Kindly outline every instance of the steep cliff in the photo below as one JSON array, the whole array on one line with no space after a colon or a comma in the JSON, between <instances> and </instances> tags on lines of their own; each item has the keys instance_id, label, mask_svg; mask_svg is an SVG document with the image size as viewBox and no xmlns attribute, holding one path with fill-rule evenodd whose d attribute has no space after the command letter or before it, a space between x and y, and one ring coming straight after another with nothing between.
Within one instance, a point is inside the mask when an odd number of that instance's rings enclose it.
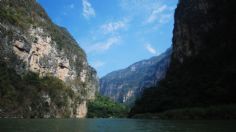
<instances>
[{"instance_id":1,"label":"steep cliff","mask_svg":"<svg viewBox=\"0 0 236 132\"><path fill-rule=\"evenodd\" d=\"M140 96L144 89L155 85L165 76L166 70L169 64L170 57L171 53L171 49L168 49L166 52L158 56L153 57L147 60L143 60L135 63L129 66L128 68L112 72L100 79L100 92L102 95L110 97L112 99L117 102L132 105L134 102L136 98Z\"/></svg>"},{"instance_id":2,"label":"steep cliff","mask_svg":"<svg viewBox=\"0 0 236 132\"><path fill-rule=\"evenodd\" d=\"M173 53L171 59L171 63L165 79L161 81L159 86L146 90L141 98L132 110L131 114L151 112L155 113L177 108L202 107L206 107L210 105L236 104L236 100L235 96L236 92L235 88L236 86L236 64L235 57L236 55L235 48L236 18L235 5L233 0L179 0L178 6L175 13L175 23L173 35Z\"/></svg>"},{"instance_id":3,"label":"steep cliff","mask_svg":"<svg viewBox=\"0 0 236 132\"><path fill-rule=\"evenodd\" d=\"M82 50L68 32L67 30L52 23L50 19L40 5L34 0L0 0L0 58L1 68L12 72L1 72L0 99L0 112L1 112L0 116L35 117L85 117L87 112L86 101L95 99L95 92L98 87L98 81L95 70L88 65L84 51ZM20 83L18 82L12 82L13 78L10 76L18 76L15 80L23 82L27 85L30 80L34 78L37 82L29 84L34 87L37 92L38 102L34 102L33 98L26 94L31 94L29 90L24 96L23 91L28 88L24 85L22 89L10 83ZM63 89L59 89L55 94L42 87L57 87L57 84L61 84L65 91L63 93ZM12 98L7 95L10 89L15 92L17 98ZM51 85L49 81L47 85L43 86L44 78L58 83ZM16 104L12 106L3 101L9 101ZM59 104L55 102L60 99L64 101ZM27 97L19 100L18 99L20 95ZM3 84L8 82L5 80L9 81L8 86ZM51 96L55 95L58 98L56 99ZM6 87L11 87L7 89Z\"/></svg>"}]
</instances>

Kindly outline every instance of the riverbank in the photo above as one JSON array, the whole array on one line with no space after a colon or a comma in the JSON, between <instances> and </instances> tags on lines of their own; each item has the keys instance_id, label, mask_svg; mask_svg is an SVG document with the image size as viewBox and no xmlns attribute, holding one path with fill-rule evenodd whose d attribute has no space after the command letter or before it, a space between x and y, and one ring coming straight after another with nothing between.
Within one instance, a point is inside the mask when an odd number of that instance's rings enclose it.
<instances>
[{"instance_id":1,"label":"riverbank","mask_svg":"<svg viewBox=\"0 0 236 132\"><path fill-rule=\"evenodd\" d=\"M131 118L140 119L162 119L185 120L199 120L206 119L215 120L222 119L227 120L232 119L236 119L236 105L234 104L230 104L232 105L222 105L206 107L199 107L189 108L179 109L169 110L162 113L150 113L138 114L131 116Z\"/></svg>"}]
</instances>

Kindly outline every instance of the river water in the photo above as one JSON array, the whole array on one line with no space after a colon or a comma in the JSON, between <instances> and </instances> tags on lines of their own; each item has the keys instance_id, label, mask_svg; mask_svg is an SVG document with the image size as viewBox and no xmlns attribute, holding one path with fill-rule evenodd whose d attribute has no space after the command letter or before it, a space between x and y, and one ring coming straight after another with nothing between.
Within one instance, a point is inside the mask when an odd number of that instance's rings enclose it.
<instances>
[{"instance_id":1,"label":"river water","mask_svg":"<svg viewBox=\"0 0 236 132\"><path fill-rule=\"evenodd\" d=\"M0 119L0 132L236 132L236 121L222 121L218 120L218 121L213 120L209 121L205 120L200 120L196 121L186 120L179 121L175 120L155 120L133 119Z\"/></svg>"}]
</instances>

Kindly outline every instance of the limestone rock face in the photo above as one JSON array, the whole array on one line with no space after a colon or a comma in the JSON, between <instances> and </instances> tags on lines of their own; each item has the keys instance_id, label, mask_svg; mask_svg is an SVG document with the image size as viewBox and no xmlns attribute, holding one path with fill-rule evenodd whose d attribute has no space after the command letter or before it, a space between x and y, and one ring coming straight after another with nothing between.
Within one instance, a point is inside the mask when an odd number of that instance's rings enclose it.
<instances>
[{"instance_id":1,"label":"limestone rock face","mask_svg":"<svg viewBox=\"0 0 236 132\"><path fill-rule=\"evenodd\" d=\"M77 107L76 111L77 115L76 113L76 118L84 118L86 116L87 112L87 108L86 101L84 101L80 103Z\"/></svg>"},{"instance_id":2,"label":"limestone rock face","mask_svg":"<svg viewBox=\"0 0 236 132\"><path fill-rule=\"evenodd\" d=\"M25 0L27 1L19 0L4 0L0 2L0 7L2 13L0 17L0 61L9 67L14 69L18 75L23 76L31 72L38 74L42 78L48 76L56 77L63 81L73 91L76 96L76 99L68 97L68 109L70 117L76 117L81 118L86 116L87 110L86 101L95 99L95 93L98 88L98 79L95 70L88 65L84 51L79 47L77 43L66 30L52 23L45 12L35 0ZM42 97L51 109L57 109L49 105L54 103L50 99L51 97L46 93L42 93ZM44 117L63 117L60 112L55 112L53 113L45 114ZM6 12L10 12L10 15L4 14Z\"/></svg>"},{"instance_id":3,"label":"limestone rock face","mask_svg":"<svg viewBox=\"0 0 236 132\"><path fill-rule=\"evenodd\" d=\"M168 66L170 61L171 49L168 49L166 52L158 56L153 57L149 59L140 61L135 63L131 65L127 68L110 73L100 79L100 90L99 90L102 95L110 97L112 99L117 102L126 104L131 105L133 104L136 98L140 96L145 88L148 88L157 85L159 81L165 77L166 70Z\"/></svg>"}]
</instances>

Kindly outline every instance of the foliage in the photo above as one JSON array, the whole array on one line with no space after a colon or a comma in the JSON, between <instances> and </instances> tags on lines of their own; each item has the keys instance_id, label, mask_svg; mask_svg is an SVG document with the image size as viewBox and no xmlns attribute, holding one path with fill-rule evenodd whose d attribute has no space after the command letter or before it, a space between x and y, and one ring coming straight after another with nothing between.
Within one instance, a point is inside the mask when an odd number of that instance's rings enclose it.
<instances>
[{"instance_id":1,"label":"foliage","mask_svg":"<svg viewBox=\"0 0 236 132\"><path fill-rule=\"evenodd\" d=\"M217 58L219 60L213 59L206 59L208 58L207 54L200 55L195 58L192 58L192 60L187 60L179 67L176 65L172 66L165 80L161 81L159 86L151 88L145 90L141 99L136 101L135 107L131 110L131 114L151 112L151 113L162 112L168 110L182 108L199 107L203 107L211 105L236 104L235 92L236 93L235 89L236 85L234 77L236 73L235 69L236 63L230 60L231 57L224 53L220 53L220 56L217 55L213 58ZM203 60L203 58L207 60Z\"/></svg>"},{"instance_id":2,"label":"foliage","mask_svg":"<svg viewBox=\"0 0 236 132\"><path fill-rule=\"evenodd\" d=\"M17 27L25 30L26 29L30 27L30 25L37 23L38 20L39 22L39 16L42 17L43 17L49 20L49 19L44 10L33 0L2 0L0 4L0 21L6 24L11 24L17 26Z\"/></svg>"},{"instance_id":3,"label":"foliage","mask_svg":"<svg viewBox=\"0 0 236 132\"><path fill-rule=\"evenodd\" d=\"M70 60L71 65L75 66L76 69L81 69L82 63L85 59L86 61L86 56L83 50L79 47L77 43L74 39L65 28L63 28L53 23L45 11L36 1L37 0L2 0L0 3L0 22L3 24L14 26L14 28L18 29L22 32L27 34L30 27L34 27L32 28L39 27L44 29L45 36L46 35L51 36L53 41L56 42L57 49L61 52L63 52L67 55ZM77 57L74 56L76 55ZM73 59L75 58L76 60Z\"/></svg>"},{"instance_id":4,"label":"foliage","mask_svg":"<svg viewBox=\"0 0 236 132\"><path fill-rule=\"evenodd\" d=\"M124 69L112 72L108 74L100 79L100 87L101 85L100 92L101 94L112 98L117 102L123 103L131 107L133 106L136 99L140 97L144 89L154 85L160 81L160 79L164 77L166 71L169 64L169 61L171 53L171 49L168 49L167 51L162 54L158 56L153 57L147 60L143 60L135 63ZM127 97L125 96L130 95Z\"/></svg>"},{"instance_id":5,"label":"foliage","mask_svg":"<svg viewBox=\"0 0 236 132\"><path fill-rule=\"evenodd\" d=\"M60 80L54 77L47 77L41 78L36 74L30 72L22 77L16 74L16 73L13 69L7 68L5 64L0 63L0 109L5 112L5 116L11 116L24 115L24 117L43 117L44 113L47 113L51 111L50 108L53 105L56 109L61 110L63 117L67 117L68 112L65 108L69 103L67 98L74 98L74 92L70 89ZM51 106L46 102L44 96L47 94L51 101ZM1 112L0 115L1 117Z\"/></svg>"},{"instance_id":6,"label":"foliage","mask_svg":"<svg viewBox=\"0 0 236 132\"><path fill-rule=\"evenodd\" d=\"M77 103L81 97L77 92L76 94L61 81L57 78L51 76L43 77L43 78L36 74L31 72L20 76L15 72L14 68L11 64L0 63L0 117L3 111L7 115L12 116L19 115L23 115L26 117L41 117L48 114L51 115L55 115L55 113L60 113L63 118L69 116L73 109L73 103ZM52 38L51 44L56 46L58 51L61 56L66 55L66 58L68 58L71 68L76 70L78 74L82 71L79 70L84 69L86 60L86 56L83 50L79 47L77 43L65 28L60 27L52 22L43 8L38 4L36 0L0 0L0 22L3 38L6 37L6 42L3 40L6 45L5 48L3 45L3 52L8 48L12 48L10 45L12 40L17 36L24 36L30 44L37 41L37 37L29 35L29 29L31 28L35 29L38 28L42 28L44 37L48 36ZM15 57L11 50L11 54L5 56L11 58L10 62L14 62L14 67L18 61ZM80 93L86 93L84 90ZM49 101L44 101L48 99L50 97ZM49 61L46 58L45 62ZM67 105L72 105L68 108ZM12 66L11 68L8 67Z\"/></svg>"},{"instance_id":7,"label":"foliage","mask_svg":"<svg viewBox=\"0 0 236 132\"><path fill-rule=\"evenodd\" d=\"M126 117L128 112L128 108L125 106L121 104L114 102L110 99L107 97L96 94L96 98L95 100L88 103L88 113L87 117L90 118L102 118L119 117Z\"/></svg>"},{"instance_id":8,"label":"foliage","mask_svg":"<svg viewBox=\"0 0 236 132\"><path fill-rule=\"evenodd\" d=\"M175 15L176 20L173 42L173 52L174 54L171 59L171 63L165 79L160 82L159 86L154 87L146 90L141 99L137 101L135 106L131 111L131 115L142 113L159 113L175 109L179 109L197 107L205 107L215 105L221 105L236 104L236 96L235 98L236 90L236 66L235 55L236 57L235 34L236 30L235 23L235 15L232 14L234 8L230 2L217 0L219 1L211 1L205 2L213 7L209 8L209 12L203 15L201 11L197 9L192 11L192 8L187 8L194 13L192 15L184 10L189 6L194 6L198 4L198 2L192 4L188 3L184 6L179 5L177 10L183 10L184 13ZM181 52L185 47L190 52L192 52L192 55L185 55L185 51ZM190 30L191 34L183 31ZM176 27L179 23L183 27ZM178 61L183 58L183 62ZM202 28L198 26L202 24ZM208 30L204 30L207 26ZM179 45L179 48L174 46ZM217 3L221 1L221 4Z\"/></svg>"},{"instance_id":9,"label":"foliage","mask_svg":"<svg viewBox=\"0 0 236 132\"><path fill-rule=\"evenodd\" d=\"M162 119L199 119L235 119L236 117L236 105L217 105L219 106L201 107L187 108L181 109L171 110L158 114L158 116Z\"/></svg>"},{"instance_id":10,"label":"foliage","mask_svg":"<svg viewBox=\"0 0 236 132\"><path fill-rule=\"evenodd\" d=\"M213 120L222 119L235 119L236 117L236 106L235 104L231 104L229 105L220 105L204 107L196 107L188 108L176 109L168 110L164 112L158 113L147 113L137 114L133 116L132 117L132 118L145 119L164 119L185 120L196 120L209 119Z\"/></svg>"}]
</instances>

